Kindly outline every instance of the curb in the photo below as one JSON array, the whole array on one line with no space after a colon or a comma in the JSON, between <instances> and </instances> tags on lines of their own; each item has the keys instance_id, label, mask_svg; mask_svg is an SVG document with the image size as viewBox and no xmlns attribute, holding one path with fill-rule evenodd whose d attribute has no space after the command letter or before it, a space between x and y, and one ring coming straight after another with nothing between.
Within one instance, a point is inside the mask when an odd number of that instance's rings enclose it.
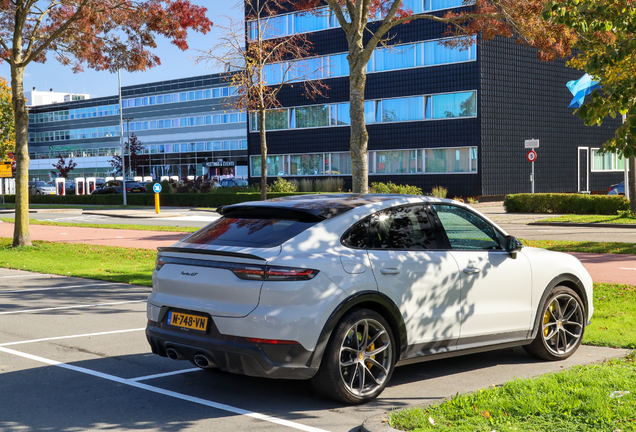
<instances>
[{"instance_id":1,"label":"curb","mask_svg":"<svg viewBox=\"0 0 636 432\"><path fill-rule=\"evenodd\" d=\"M636 224L618 224L596 223L581 223L559 222L531 222L526 225L543 226L549 226L572 227L592 227L596 228L600 227L605 228L629 228L636 229Z\"/></svg>"},{"instance_id":2,"label":"curb","mask_svg":"<svg viewBox=\"0 0 636 432\"><path fill-rule=\"evenodd\" d=\"M362 425L360 429L361 432L402 432L389 426L386 416L386 413L382 413L371 417L365 420Z\"/></svg>"},{"instance_id":3,"label":"curb","mask_svg":"<svg viewBox=\"0 0 636 432\"><path fill-rule=\"evenodd\" d=\"M94 212L90 211L88 212L83 212L82 215L96 215L109 217L124 218L135 219L144 218L155 218L160 219L164 218L165 219L169 218L178 217L182 214L174 214L170 215L153 213L136 215L137 214L115 214L103 212Z\"/></svg>"}]
</instances>

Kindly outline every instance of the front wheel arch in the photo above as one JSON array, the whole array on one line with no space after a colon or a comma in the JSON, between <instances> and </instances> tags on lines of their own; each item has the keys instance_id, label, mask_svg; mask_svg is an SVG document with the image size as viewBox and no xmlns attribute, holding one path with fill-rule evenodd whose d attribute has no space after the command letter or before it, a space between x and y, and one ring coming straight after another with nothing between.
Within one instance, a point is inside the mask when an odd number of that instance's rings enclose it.
<instances>
[{"instance_id":1,"label":"front wheel arch","mask_svg":"<svg viewBox=\"0 0 636 432\"><path fill-rule=\"evenodd\" d=\"M403 318L397 306L388 296L377 291L362 291L351 296L346 299L336 307L327 320L318 339L314 352L310 358L308 366L318 369L320 365L328 342L335 327L340 321L344 315L353 309L360 308L370 309L380 314L388 323L394 335L396 347L396 362L403 356L406 351L408 343L406 328Z\"/></svg>"},{"instance_id":2,"label":"front wheel arch","mask_svg":"<svg viewBox=\"0 0 636 432\"><path fill-rule=\"evenodd\" d=\"M531 333L529 339L534 339L541 327L541 320L542 318L541 313L543 306L551 292L559 285L565 286L572 289L581 299L585 308L586 314L586 321L589 321L589 302L586 291L582 282L578 277L572 274L562 274L552 279L545 289L537 306L537 309Z\"/></svg>"}]
</instances>

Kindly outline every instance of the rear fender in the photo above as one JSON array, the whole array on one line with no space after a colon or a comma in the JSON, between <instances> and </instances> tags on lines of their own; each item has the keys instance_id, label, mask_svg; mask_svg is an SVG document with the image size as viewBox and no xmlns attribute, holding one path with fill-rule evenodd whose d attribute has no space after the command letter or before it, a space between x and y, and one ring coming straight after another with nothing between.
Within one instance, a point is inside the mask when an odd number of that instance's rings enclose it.
<instances>
[{"instance_id":1,"label":"rear fender","mask_svg":"<svg viewBox=\"0 0 636 432\"><path fill-rule=\"evenodd\" d=\"M334 329L346 313L353 309L360 308L367 308L375 311L381 314L387 321L390 325L398 345L398 357L396 361L404 356L407 346L407 334L405 325L399 309L389 297L382 293L375 291L361 291L349 297L336 307L329 317L320 335L313 354L306 365L315 368L319 367L325 350Z\"/></svg>"}]
</instances>

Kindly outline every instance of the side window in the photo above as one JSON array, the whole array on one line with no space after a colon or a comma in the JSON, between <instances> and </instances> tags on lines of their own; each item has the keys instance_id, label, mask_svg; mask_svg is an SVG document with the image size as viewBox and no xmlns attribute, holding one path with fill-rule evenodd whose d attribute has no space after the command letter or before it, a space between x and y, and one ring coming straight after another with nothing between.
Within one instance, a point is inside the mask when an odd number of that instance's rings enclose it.
<instances>
[{"instance_id":1,"label":"side window","mask_svg":"<svg viewBox=\"0 0 636 432\"><path fill-rule=\"evenodd\" d=\"M438 246L434 231L427 216L425 207L421 205L413 205L394 208L377 213L372 216L370 226L370 237L371 241L370 248L375 249L416 250L437 249Z\"/></svg>"},{"instance_id":2,"label":"side window","mask_svg":"<svg viewBox=\"0 0 636 432\"><path fill-rule=\"evenodd\" d=\"M457 250L490 250L501 249L497 234L494 228L488 223L478 216L464 209L447 205L432 205L448 237L452 249Z\"/></svg>"},{"instance_id":3,"label":"side window","mask_svg":"<svg viewBox=\"0 0 636 432\"><path fill-rule=\"evenodd\" d=\"M368 247L368 242L369 224L370 220L368 217L363 220L358 222L351 227L348 231L346 231L341 240L342 244L345 246L358 249L364 249Z\"/></svg>"}]
</instances>

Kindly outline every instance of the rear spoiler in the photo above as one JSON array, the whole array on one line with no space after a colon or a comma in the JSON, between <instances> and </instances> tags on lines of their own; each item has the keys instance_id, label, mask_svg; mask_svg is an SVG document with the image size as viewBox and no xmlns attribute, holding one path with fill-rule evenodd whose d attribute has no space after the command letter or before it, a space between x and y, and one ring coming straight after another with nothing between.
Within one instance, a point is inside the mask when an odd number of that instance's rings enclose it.
<instances>
[{"instance_id":1,"label":"rear spoiler","mask_svg":"<svg viewBox=\"0 0 636 432\"><path fill-rule=\"evenodd\" d=\"M267 261L265 258L259 257L255 255L242 253L223 251L218 251L212 250L191 248L171 247L157 247L158 252L178 253L201 254L205 255L222 256L230 257L263 261Z\"/></svg>"}]
</instances>

